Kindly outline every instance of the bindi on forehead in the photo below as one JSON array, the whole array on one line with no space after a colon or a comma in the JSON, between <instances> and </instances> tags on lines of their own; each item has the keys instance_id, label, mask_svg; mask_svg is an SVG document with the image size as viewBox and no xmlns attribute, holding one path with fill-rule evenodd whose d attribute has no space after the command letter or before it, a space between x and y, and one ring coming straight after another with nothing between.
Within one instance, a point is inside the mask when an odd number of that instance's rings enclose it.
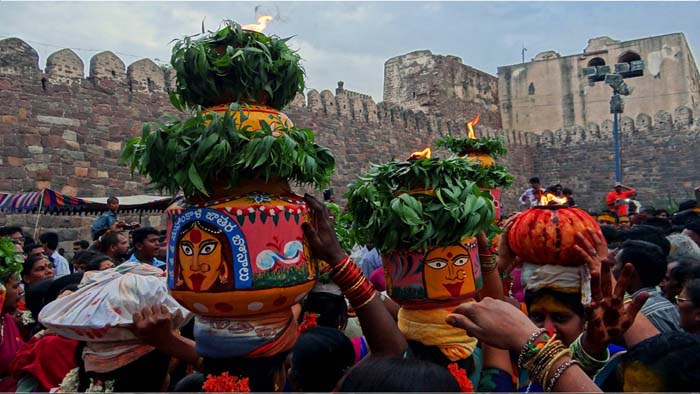
<instances>
[{"instance_id":1,"label":"bindi on forehead","mask_svg":"<svg viewBox=\"0 0 700 394\"><path fill-rule=\"evenodd\" d=\"M192 242L197 243L201 242L202 237L202 233L197 229L193 229L190 233L190 240L191 238Z\"/></svg>"},{"instance_id":2,"label":"bindi on forehead","mask_svg":"<svg viewBox=\"0 0 700 394\"><path fill-rule=\"evenodd\" d=\"M448 252L446 256L449 258L452 258L453 257L453 253L449 252Z\"/></svg>"}]
</instances>

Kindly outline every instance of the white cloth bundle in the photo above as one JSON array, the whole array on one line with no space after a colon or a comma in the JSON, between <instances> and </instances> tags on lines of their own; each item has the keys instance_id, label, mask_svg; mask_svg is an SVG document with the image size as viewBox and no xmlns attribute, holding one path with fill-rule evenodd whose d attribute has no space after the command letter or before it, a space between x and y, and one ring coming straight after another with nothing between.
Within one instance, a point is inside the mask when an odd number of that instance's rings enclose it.
<instances>
[{"instance_id":1,"label":"white cloth bundle","mask_svg":"<svg viewBox=\"0 0 700 394\"><path fill-rule=\"evenodd\" d=\"M54 301L45 306L39 314L39 321L45 326L60 335L73 339L91 342L131 341L138 339L129 329L133 323L132 315L146 307L163 304L174 316L174 327L180 328L194 316L169 295L163 271L157 268L142 263L124 263L117 267L89 274L85 276L78 291Z\"/></svg>"},{"instance_id":2,"label":"white cloth bundle","mask_svg":"<svg viewBox=\"0 0 700 394\"><path fill-rule=\"evenodd\" d=\"M591 303L590 271L586 265L570 267L555 265L541 265L529 263L523 263L521 271L521 284L525 286L526 290L535 291L545 288L568 293L581 292L581 304L586 305Z\"/></svg>"}]
</instances>

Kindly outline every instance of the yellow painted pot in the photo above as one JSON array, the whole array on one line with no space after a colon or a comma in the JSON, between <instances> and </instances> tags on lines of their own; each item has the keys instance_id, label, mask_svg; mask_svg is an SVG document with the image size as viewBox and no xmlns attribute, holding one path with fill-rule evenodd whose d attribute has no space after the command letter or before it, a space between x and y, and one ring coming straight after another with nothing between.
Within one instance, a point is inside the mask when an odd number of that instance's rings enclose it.
<instances>
[{"instance_id":1,"label":"yellow painted pot","mask_svg":"<svg viewBox=\"0 0 700 394\"><path fill-rule=\"evenodd\" d=\"M273 108L267 106L251 104L243 104L240 111L230 111L238 130L248 126L250 130L260 130L261 126L260 121L264 122L268 124L272 130L276 130L282 125L289 127L294 127L293 122L283 113ZM229 107L229 104L223 104L208 108L203 112L215 112L221 115L225 114Z\"/></svg>"},{"instance_id":2,"label":"yellow painted pot","mask_svg":"<svg viewBox=\"0 0 700 394\"><path fill-rule=\"evenodd\" d=\"M490 155L483 153L475 152L473 153L471 152L464 156L463 157L464 159L484 167L491 167L495 165L495 161Z\"/></svg>"}]
</instances>

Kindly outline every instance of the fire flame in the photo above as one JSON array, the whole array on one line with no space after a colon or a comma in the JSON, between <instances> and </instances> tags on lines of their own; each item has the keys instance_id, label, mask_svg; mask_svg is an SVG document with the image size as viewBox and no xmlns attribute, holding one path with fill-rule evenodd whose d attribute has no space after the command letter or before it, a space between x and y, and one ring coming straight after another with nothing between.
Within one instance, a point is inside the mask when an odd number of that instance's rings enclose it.
<instances>
[{"instance_id":1,"label":"fire flame","mask_svg":"<svg viewBox=\"0 0 700 394\"><path fill-rule=\"evenodd\" d=\"M552 193L546 193L541 195L540 200L540 205L544 206L551 205L564 205L568 200L567 196L563 196L559 197Z\"/></svg>"},{"instance_id":2,"label":"fire flame","mask_svg":"<svg viewBox=\"0 0 700 394\"><path fill-rule=\"evenodd\" d=\"M424 158L430 159L431 157L432 152L430 148L426 147L424 150L420 151L412 152L408 160L415 160L419 159Z\"/></svg>"},{"instance_id":3,"label":"fire flame","mask_svg":"<svg viewBox=\"0 0 700 394\"><path fill-rule=\"evenodd\" d=\"M472 139L476 139L476 136L472 127L479 123L480 118L480 114L477 114L472 120L467 123L468 134L468 138Z\"/></svg>"},{"instance_id":4,"label":"fire flame","mask_svg":"<svg viewBox=\"0 0 700 394\"><path fill-rule=\"evenodd\" d=\"M250 24L241 26L242 29L256 32L261 33L266 27L269 22L272 21L273 17L269 15L264 15L259 17L258 16L257 22L259 23L255 24Z\"/></svg>"}]
</instances>

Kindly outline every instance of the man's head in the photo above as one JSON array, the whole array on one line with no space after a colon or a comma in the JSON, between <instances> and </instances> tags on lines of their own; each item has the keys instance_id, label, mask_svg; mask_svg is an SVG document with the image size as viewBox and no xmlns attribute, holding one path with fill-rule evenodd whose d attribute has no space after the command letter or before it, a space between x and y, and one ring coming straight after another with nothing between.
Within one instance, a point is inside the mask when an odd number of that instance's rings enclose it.
<instances>
[{"instance_id":1,"label":"man's head","mask_svg":"<svg viewBox=\"0 0 700 394\"><path fill-rule=\"evenodd\" d=\"M20 227L12 226L6 227L0 227L0 238L6 237L10 239L13 243L18 244L22 247L24 247L25 239L22 229Z\"/></svg>"},{"instance_id":2,"label":"man's head","mask_svg":"<svg viewBox=\"0 0 700 394\"><path fill-rule=\"evenodd\" d=\"M54 232L48 232L40 235L40 242L47 252L52 252L56 250L58 246L59 238L58 234Z\"/></svg>"},{"instance_id":3,"label":"man's head","mask_svg":"<svg viewBox=\"0 0 700 394\"><path fill-rule=\"evenodd\" d=\"M615 278L619 278L622 269L626 263L631 263L635 270L630 281L627 291L631 293L643 287L654 287L660 284L664 278L667 266L666 257L660 247L650 242L634 240L628 240L623 243L620 252L615 256L616 263L612 270Z\"/></svg>"},{"instance_id":4,"label":"man's head","mask_svg":"<svg viewBox=\"0 0 700 394\"><path fill-rule=\"evenodd\" d=\"M76 253L82 252L87 250L88 249L90 245L88 241L84 240L81 240L73 242L73 252Z\"/></svg>"},{"instance_id":5,"label":"man's head","mask_svg":"<svg viewBox=\"0 0 700 394\"><path fill-rule=\"evenodd\" d=\"M109 231L100 238L100 251L111 258L120 259L128 257L129 244L128 239L124 234L112 231Z\"/></svg>"},{"instance_id":6,"label":"man's head","mask_svg":"<svg viewBox=\"0 0 700 394\"><path fill-rule=\"evenodd\" d=\"M665 277L660 286L665 297L671 302L675 304L676 302L676 296L680 294L686 281L690 278L692 273L700 270L700 261L684 259L679 261L673 261L668 263Z\"/></svg>"},{"instance_id":7,"label":"man's head","mask_svg":"<svg viewBox=\"0 0 700 394\"><path fill-rule=\"evenodd\" d=\"M540 180L538 177L533 177L529 179L529 183L531 187L536 189L540 188L541 185Z\"/></svg>"},{"instance_id":8,"label":"man's head","mask_svg":"<svg viewBox=\"0 0 700 394\"><path fill-rule=\"evenodd\" d=\"M666 237L664 231L656 227L647 225L637 225L620 232L620 237L622 241L631 240L638 240L652 243L660 247L665 257L669 254L671 247L670 241Z\"/></svg>"},{"instance_id":9,"label":"man's head","mask_svg":"<svg viewBox=\"0 0 700 394\"><path fill-rule=\"evenodd\" d=\"M700 246L700 220L693 220L686 224L682 234L686 235L692 239L696 244Z\"/></svg>"},{"instance_id":10,"label":"man's head","mask_svg":"<svg viewBox=\"0 0 700 394\"><path fill-rule=\"evenodd\" d=\"M107 199L107 205L109 210L115 212L115 213L118 211L119 207L119 201L117 197L112 196Z\"/></svg>"},{"instance_id":11,"label":"man's head","mask_svg":"<svg viewBox=\"0 0 700 394\"><path fill-rule=\"evenodd\" d=\"M24 250L24 251L27 256L27 258L30 258L38 256L42 256L46 257L46 253L42 245L41 245L37 243L33 243L25 245Z\"/></svg>"},{"instance_id":12,"label":"man's head","mask_svg":"<svg viewBox=\"0 0 700 394\"><path fill-rule=\"evenodd\" d=\"M157 257L159 259L163 261L165 261L167 256L167 230L162 230L160 231L159 242L159 251Z\"/></svg>"},{"instance_id":13,"label":"man's head","mask_svg":"<svg viewBox=\"0 0 700 394\"><path fill-rule=\"evenodd\" d=\"M623 189L622 183L616 182L614 186L614 190L618 193L621 193Z\"/></svg>"},{"instance_id":14,"label":"man's head","mask_svg":"<svg viewBox=\"0 0 700 394\"><path fill-rule=\"evenodd\" d=\"M563 188L562 190L562 194L565 196L570 197L573 195L573 191L569 188Z\"/></svg>"},{"instance_id":15,"label":"man's head","mask_svg":"<svg viewBox=\"0 0 700 394\"><path fill-rule=\"evenodd\" d=\"M157 254L160 247L160 235L158 230L152 227L143 227L132 231L132 237L133 243L137 253L137 256L141 259L153 259Z\"/></svg>"},{"instance_id":16,"label":"man's head","mask_svg":"<svg viewBox=\"0 0 700 394\"><path fill-rule=\"evenodd\" d=\"M678 212L682 212L687 210L691 210L697 208L698 208L698 204L697 200L687 200L682 202L681 202L678 207Z\"/></svg>"}]
</instances>

